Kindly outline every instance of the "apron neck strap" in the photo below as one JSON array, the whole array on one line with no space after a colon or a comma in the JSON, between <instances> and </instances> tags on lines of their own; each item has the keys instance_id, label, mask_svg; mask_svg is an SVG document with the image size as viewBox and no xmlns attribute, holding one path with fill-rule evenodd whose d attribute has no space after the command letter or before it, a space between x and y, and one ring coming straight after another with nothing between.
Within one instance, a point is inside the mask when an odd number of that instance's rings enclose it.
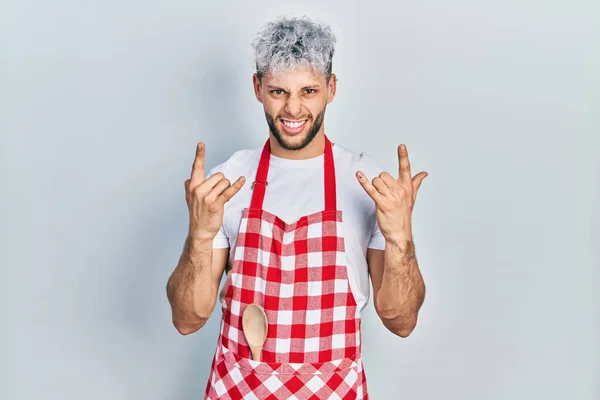
<instances>
[{"instance_id":1,"label":"apron neck strap","mask_svg":"<svg viewBox=\"0 0 600 400\"><path fill-rule=\"evenodd\" d=\"M333 211L337 210L336 199L336 187L335 170L331 143L325 134L324 167L324 182L325 204L325 210L329 211ZM270 153L270 141L268 138L262 150L261 157L259 163L255 181L252 185L253 192L251 204L251 208L256 209L262 209L265 194L268 183L267 179L269 167Z\"/></svg>"}]
</instances>

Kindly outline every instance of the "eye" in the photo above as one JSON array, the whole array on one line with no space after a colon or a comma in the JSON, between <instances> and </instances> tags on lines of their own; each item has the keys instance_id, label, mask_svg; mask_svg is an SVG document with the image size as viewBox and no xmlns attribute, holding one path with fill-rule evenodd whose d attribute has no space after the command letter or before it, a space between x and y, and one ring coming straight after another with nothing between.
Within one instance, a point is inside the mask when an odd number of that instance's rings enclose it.
<instances>
[{"instance_id":1,"label":"eye","mask_svg":"<svg viewBox=\"0 0 600 400\"><path fill-rule=\"evenodd\" d=\"M306 94L314 94L318 92L316 89L307 89L305 90Z\"/></svg>"},{"instance_id":2,"label":"eye","mask_svg":"<svg viewBox=\"0 0 600 400\"><path fill-rule=\"evenodd\" d=\"M277 89L273 90L270 92L275 95L279 95L283 94L283 90Z\"/></svg>"}]
</instances>

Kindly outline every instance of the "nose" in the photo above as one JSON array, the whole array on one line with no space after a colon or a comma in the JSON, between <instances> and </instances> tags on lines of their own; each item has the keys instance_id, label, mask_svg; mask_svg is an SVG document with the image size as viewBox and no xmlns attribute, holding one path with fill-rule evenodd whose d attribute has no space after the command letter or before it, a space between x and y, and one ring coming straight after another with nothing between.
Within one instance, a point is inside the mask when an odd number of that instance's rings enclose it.
<instances>
[{"instance_id":1,"label":"nose","mask_svg":"<svg viewBox=\"0 0 600 400\"><path fill-rule=\"evenodd\" d=\"M302 106L301 102L298 98L293 96L289 96L287 101L286 103L285 110L290 116L295 117L300 116L302 112Z\"/></svg>"}]
</instances>

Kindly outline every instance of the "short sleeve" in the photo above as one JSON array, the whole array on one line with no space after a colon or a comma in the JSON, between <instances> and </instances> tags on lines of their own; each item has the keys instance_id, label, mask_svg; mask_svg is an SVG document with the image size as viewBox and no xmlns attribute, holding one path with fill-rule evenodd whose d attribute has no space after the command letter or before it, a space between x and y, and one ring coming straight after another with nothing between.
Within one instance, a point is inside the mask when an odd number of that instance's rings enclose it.
<instances>
[{"instance_id":1,"label":"short sleeve","mask_svg":"<svg viewBox=\"0 0 600 400\"><path fill-rule=\"evenodd\" d=\"M229 239L224 229L223 225L222 225L213 240L213 248L229 248L230 244ZM221 172L225 173L224 170L224 163L216 166L211 169L204 175L208 178L216 173Z\"/></svg>"},{"instance_id":2,"label":"short sleeve","mask_svg":"<svg viewBox=\"0 0 600 400\"><path fill-rule=\"evenodd\" d=\"M371 179L385 171L372 156L365 152L361 152L360 155L360 165L357 166L356 169L364 171L366 175ZM369 197L369 202L373 208L372 209L372 218L375 220L369 241L368 248L380 250L385 250L385 238L381 232L376 217L376 210L373 201Z\"/></svg>"},{"instance_id":3,"label":"short sleeve","mask_svg":"<svg viewBox=\"0 0 600 400\"><path fill-rule=\"evenodd\" d=\"M230 246L229 239L224 231L224 230L222 225L217 234L213 240L213 248L229 248Z\"/></svg>"},{"instance_id":4,"label":"short sleeve","mask_svg":"<svg viewBox=\"0 0 600 400\"><path fill-rule=\"evenodd\" d=\"M377 222L376 220L369 243L368 248L382 250L386 249L385 248L385 238L381 232Z\"/></svg>"}]
</instances>

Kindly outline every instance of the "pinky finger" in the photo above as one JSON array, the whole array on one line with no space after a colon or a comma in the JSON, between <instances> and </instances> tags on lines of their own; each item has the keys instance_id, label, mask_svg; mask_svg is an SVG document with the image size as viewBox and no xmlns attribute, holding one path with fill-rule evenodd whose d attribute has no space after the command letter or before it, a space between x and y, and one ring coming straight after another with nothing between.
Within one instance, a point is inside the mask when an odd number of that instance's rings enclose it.
<instances>
[{"instance_id":1,"label":"pinky finger","mask_svg":"<svg viewBox=\"0 0 600 400\"><path fill-rule=\"evenodd\" d=\"M189 207L190 201L189 194L189 190L191 179L187 179L184 184L185 190L185 194L186 202L188 205Z\"/></svg>"}]
</instances>

